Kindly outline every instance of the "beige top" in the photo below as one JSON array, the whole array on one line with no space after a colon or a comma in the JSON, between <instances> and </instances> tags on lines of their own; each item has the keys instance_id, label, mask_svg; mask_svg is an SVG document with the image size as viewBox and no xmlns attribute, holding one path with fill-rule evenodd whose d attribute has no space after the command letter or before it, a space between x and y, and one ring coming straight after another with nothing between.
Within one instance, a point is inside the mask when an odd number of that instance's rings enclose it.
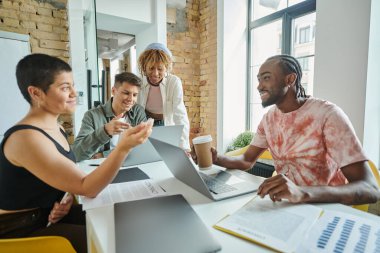
<instances>
[{"instance_id":1,"label":"beige top","mask_svg":"<svg viewBox=\"0 0 380 253\"><path fill-rule=\"evenodd\" d=\"M161 92L159 86L156 86L150 85L149 91L146 103L146 110L152 113L157 114L163 114L163 104Z\"/></svg>"}]
</instances>

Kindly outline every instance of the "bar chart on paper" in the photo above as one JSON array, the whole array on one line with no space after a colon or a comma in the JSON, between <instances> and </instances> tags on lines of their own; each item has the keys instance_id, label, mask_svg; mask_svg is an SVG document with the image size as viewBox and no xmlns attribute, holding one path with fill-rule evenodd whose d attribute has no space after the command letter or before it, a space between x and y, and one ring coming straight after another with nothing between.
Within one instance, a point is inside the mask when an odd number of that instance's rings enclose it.
<instances>
[{"instance_id":1,"label":"bar chart on paper","mask_svg":"<svg viewBox=\"0 0 380 253\"><path fill-rule=\"evenodd\" d=\"M303 249L307 249L310 252L328 252L341 253L346 252L365 253L369 252L380 253L380 223L376 223L368 219L363 218L339 212L331 211L325 211L325 212L312 228L307 240L303 244Z\"/></svg>"}]
</instances>

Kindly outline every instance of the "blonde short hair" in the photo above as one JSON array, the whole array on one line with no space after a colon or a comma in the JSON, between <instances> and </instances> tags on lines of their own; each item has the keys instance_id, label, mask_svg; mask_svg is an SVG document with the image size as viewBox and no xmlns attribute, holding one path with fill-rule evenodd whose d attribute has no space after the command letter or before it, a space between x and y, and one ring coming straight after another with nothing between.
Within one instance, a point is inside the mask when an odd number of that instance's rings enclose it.
<instances>
[{"instance_id":1,"label":"blonde short hair","mask_svg":"<svg viewBox=\"0 0 380 253\"><path fill-rule=\"evenodd\" d=\"M172 61L171 57L164 52L165 51L154 49L148 49L143 52L139 57L138 62L138 66L141 74L146 76L147 72L147 68L148 69L153 65L157 63L160 63L164 65L168 73L169 72L170 72L172 68Z\"/></svg>"}]
</instances>

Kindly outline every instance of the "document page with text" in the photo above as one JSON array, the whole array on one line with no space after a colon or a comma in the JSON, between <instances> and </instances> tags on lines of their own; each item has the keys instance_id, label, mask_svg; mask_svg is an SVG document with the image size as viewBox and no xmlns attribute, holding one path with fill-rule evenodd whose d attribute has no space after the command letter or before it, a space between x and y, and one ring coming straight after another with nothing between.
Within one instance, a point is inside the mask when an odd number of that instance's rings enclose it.
<instances>
[{"instance_id":1,"label":"document page with text","mask_svg":"<svg viewBox=\"0 0 380 253\"><path fill-rule=\"evenodd\" d=\"M366 218L353 215L337 211L326 210L318 221L313 227L307 239L303 240L303 243L297 252L313 252L362 253L368 252L379 253L380 251L380 216L377 222L371 219Z\"/></svg>"},{"instance_id":2,"label":"document page with text","mask_svg":"<svg viewBox=\"0 0 380 253\"><path fill-rule=\"evenodd\" d=\"M145 180L133 181L127 182L110 184L94 198L90 198L82 196L79 196L84 210L111 205L115 203L123 202L142 199L156 197L166 195L166 192L156 183L150 179Z\"/></svg>"},{"instance_id":3,"label":"document page with text","mask_svg":"<svg viewBox=\"0 0 380 253\"><path fill-rule=\"evenodd\" d=\"M303 204L292 204L286 201L278 202L273 202L268 198L261 199L260 197L256 197L234 213L218 222L214 227L220 230L273 249L285 252L294 252L302 242L302 240L309 231L312 226L317 220L323 209L311 205Z\"/></svg>"}]
</instances>

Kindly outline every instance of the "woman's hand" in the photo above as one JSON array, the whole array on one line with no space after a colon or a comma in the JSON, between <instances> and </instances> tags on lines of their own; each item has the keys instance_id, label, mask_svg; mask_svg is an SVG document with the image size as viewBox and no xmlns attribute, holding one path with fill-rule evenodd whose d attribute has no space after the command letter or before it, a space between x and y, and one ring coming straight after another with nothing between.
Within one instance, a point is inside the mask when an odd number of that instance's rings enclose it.
<instances>
[{"instance_id":1,"label":"woman's hand","mask_svg":"<svg viewBox=\"0 0 380 253\"><path fill-rule=\"evenodd\" d=\"M53 224L53 223L57 223L60 220L66 215L68 214L73 203L73 195L71 194L69 194L63 198L60 203L56 202L55 203L48 217L48 221Z\"/></svg>"},{"instance_id":2,"label":"woman's hand","mask_svg":"<svg viewBox=\"0 0 380 253\"><path fill-rule=\"evenodd\" d=\"M152 129L153 123L150 121L146 121L148 122L143 122L138 125L134 127L132 127L124 131L121 135L117 147L128 151L134 147L145 142L150 135L152 131Z\"/></svg>"}]
</instances>

